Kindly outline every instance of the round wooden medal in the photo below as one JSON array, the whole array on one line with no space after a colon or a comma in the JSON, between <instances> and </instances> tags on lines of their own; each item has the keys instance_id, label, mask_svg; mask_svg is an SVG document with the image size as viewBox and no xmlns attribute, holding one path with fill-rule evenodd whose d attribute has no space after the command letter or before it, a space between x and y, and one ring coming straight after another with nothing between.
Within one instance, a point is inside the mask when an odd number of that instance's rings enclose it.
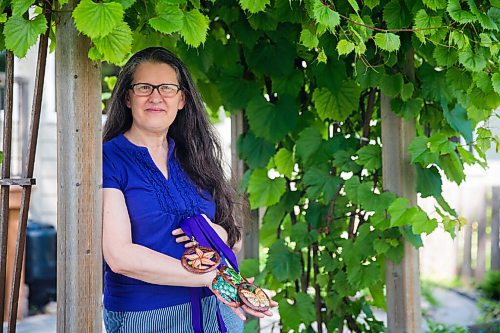
<instances>
[{"instance_id":1,"label":"round wooden medal","mask_svg":"<svg viewBox=\"0 0 500 333\"><path fill-rule=\"evenodd\" d=\"M184 268L189 271L195 273L200 274L209 272L217 268L220 262L220 255L214 250L210 248L196 245L185 251L181 258L181 262Z\"/></svg>"},{"instance_id":2,"label":"round wooden medal","mask_svg":"<svg viewBox=\"0 0 500 333\"><path fill-rule=\"evenodd\" d=\"M269 298L262 288L259 287L252 283L241 283L238 287L238 294L241 299L242 303L246 305L250 308L256 311L263 312L269 310L270 306L270 300Z\"/></svg>"}]
</instances>

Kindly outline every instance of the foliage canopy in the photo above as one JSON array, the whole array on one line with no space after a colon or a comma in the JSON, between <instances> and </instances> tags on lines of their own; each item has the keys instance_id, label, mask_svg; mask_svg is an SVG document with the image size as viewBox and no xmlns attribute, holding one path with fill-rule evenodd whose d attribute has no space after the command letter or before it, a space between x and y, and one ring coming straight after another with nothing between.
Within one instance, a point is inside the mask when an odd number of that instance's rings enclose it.
<instances>
[{"instance_id":1,"label":"foliage canopy","mask_svg":"<svg viewBox=\"0 0 500 333\"><path fill-rule=\"evenodd\" d=\"M464 165L479 164L486 167L486 150L499 141L488 128L488 120L500 103L500 89L498 29L500 22L500 2L496 0L351 0L334 2L330 0L242 0L238 1L165 0L161 1L107 0L100 2L81 0L72 13L76 28L93 41L89 56L93 60L121 64L131 53L148 46L159 45L175 50L190 67L210 111L215 115L221 106L229 113L243 112L250 127L238 140L239 155L249 166L243 182L253 208L266 208L261 229L260 243L267 253L257 280L276 291L283 330L312 332L312 322L324 323L329 333L345 326L356 332L381 332L385 328L374 317L369 305L384 308L384 263L386 259L397 261L403 256L402 237L418 247L422 245L420 234L430 233L440 225L452 234L460 220L442 197L442 175L459 185L465 178ZM408 151L417 173L417 191L423 197L436 197L438 218L431 218L418 207L411 207L408 201L382 189L380 95L391 97L391 109L399 116L416 123L416 136ZM32 0L3 0L2 5L0 47L11 50L21 58L47 28L46 19ZM260 264L250 259L241 265L248 275L258 274ZM53 16L64 8L54 7Z\"/></svg>"}]
</instances>

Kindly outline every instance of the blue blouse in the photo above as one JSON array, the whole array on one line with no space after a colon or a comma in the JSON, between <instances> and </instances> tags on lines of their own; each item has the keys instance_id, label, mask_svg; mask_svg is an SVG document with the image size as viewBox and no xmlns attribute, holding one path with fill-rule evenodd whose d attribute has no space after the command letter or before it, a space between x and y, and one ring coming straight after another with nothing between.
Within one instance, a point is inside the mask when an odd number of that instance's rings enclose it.
<instances>
[{"instance_id":1,"label":"blue blouse","mask_svg":"<svg viewBox=\"0 0 500 333\"><path fill-rule=\"evenodd\" d=\"M168 180L154 163L146 147L137 146L129 141L124 135L120 135L103 144L103 188L116 188L123 192L130 219L133 243L142 245L158 252L180 259L185 249L183 245L175 242L175 238L171 234L172 230L178 228L182 220L193 215L203 213L213 220L215 215L215 203L207 191L200 192L184 171L175 156L175 142L169 137L168 165ZM104 307L111 311L140 311L157 309L189 302L189 287L156 285L115 273L105 264Z\"/></svg>"}]
</instances>

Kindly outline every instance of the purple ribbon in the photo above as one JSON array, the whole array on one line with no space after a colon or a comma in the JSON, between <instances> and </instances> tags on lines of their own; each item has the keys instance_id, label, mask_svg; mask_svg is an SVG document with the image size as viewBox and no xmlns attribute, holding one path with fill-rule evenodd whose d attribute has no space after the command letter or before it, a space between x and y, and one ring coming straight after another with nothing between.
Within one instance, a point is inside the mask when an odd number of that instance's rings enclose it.
<instances>
[{"instance_id":1,"label":"purple ribbon","mask_svg":"<svg viewBox=\"0 0 500 333\"><path fill-rule=\"evenodd\" d=\"M202 246L211 248L218 252L221 257L221 262L220 267L224 262L227 266L229 263L232 268L239 272L237 260L235 254L219 236L202 215L196 215L186 219L181 222L180 227L189 238L195 237L196 242ZM191 288L190 294L192 306L193 329L195 333L203 333L202 324L203 319L201 309L202 288ZM218 304L217 305L217 319L222 333L226 333L227 329L223 321Z\"/></svg>"}]
</instances>

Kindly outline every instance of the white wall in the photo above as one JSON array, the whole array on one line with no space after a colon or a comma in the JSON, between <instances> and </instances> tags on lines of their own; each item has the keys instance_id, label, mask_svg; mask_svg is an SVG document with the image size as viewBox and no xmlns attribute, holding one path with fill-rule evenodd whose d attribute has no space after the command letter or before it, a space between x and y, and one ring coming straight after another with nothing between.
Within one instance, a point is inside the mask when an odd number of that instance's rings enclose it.
<instances>
[{"instance_id":1,"label":"white wall","mask_svg":"<svg viewBox=\"0 0 500 333\"><path fill-rule=\"evenodd\" d=\"M56 123L55 100L55 60L54 53L48 55L45 78L38 140L34 170L34 176L37 182L33 189L31 200L29 218L34 221L47 223L56 226L57 210L57 144L56 140L57 136ZM25 114L28 114L28 124L31 113L34 84L36 69L38 46L30 48L26 57L22 59L16 59L15 64L15 76L21 78L26 84ZM28 158L24 153L24 162ZM29 133L27 127L25 133Z\"/></svg>"}]
</instances>

